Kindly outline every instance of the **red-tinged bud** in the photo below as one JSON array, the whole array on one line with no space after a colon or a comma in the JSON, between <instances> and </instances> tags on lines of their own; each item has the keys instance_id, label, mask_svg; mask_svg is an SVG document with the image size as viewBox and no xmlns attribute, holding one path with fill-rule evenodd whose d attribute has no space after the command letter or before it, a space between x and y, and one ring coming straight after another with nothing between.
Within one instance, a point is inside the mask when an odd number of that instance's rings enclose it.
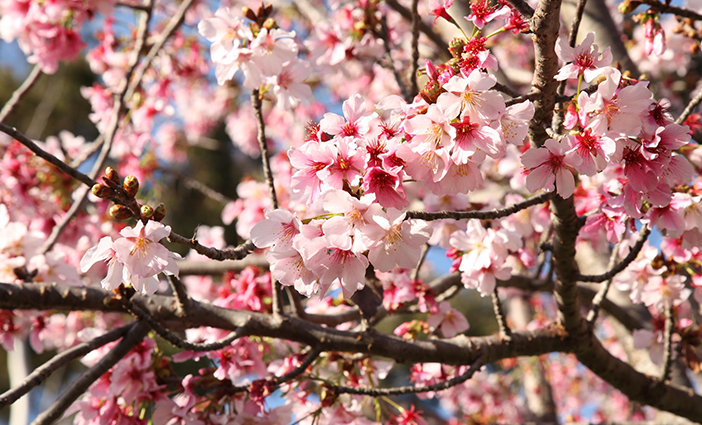
<instances>
[{"instance_id":1,"label":"red-tinged bud","mask_svg":"<svg viewBox=\"0 0 702 425\"><path fill-rule=\"evenodd\" d=\"M154 210L151 206L147 205L142 205L140 210L141 212L142 218L147 219L151 219L154 215Z\"/></svg>"},{"instance_id":2,"label":"red-tinged bud","mask_svg":"<svg viewBox=\"0 0 702 425\"><path fill-rule=\"evenodd\" d=\"M120 182L120 177L116 170L115 170L111 167L107 166L105 170L105 175L108 179L117 184L121 183Z\"/></svg>"},{"instance_id":3,"label":"red-tinged bud","mask_svg":"<svg viewBox=\"0 0 702 425\"><path fill-rule=\"evenodd\" d=\"M132 175L128 175L130 176L125 177L123 184L123 188L126 193L128 197L134 198L138 191L139 187L139 183L137 178Z\"/></svg>"},{"instance_id":4,"label":"red-tinged bud","mask_svg":"<svg viewBox=\"0 0 702 425\"><path fill-rule=\"evenodd\" d=\"M91 190L94 195L99 198L104 199L108 198L114 195L114 191L110 188L104 185L100 184L96 184L92 186Z\"/></svg>"},{"instance_id":5,"label":"red-tinged bud","mask_svg":"<svg viewBox=\"0 0 702 425\"><path fill-rule=\"evenodd\" d=\"M166 208L165 204L161 203L160 203L156 208L153 213L153 220L158 221L160 221L165 217L166 213Z\"/></svg>"},{"instance_id":6,"label":"red-tinged bud","mask_svg":"<svg viewBox=\"0 0 702 425\"><path fill-rule=\"evenodd\" d=\"M123 220L132 217L132 212L128 208L123 205L116 204L112 206L109 211L110 216L118 220Z\"/></svg>"}]
</instances>

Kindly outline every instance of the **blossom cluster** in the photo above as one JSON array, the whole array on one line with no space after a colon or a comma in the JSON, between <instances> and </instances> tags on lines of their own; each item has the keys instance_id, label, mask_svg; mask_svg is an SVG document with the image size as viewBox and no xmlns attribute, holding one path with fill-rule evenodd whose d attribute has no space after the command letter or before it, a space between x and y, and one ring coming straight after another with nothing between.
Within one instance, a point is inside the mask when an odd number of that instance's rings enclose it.
<instances>
[{"instance_id":1,"label":"blossom cluster","mask_svg":"<svg viewBox=\"0 0 702 425\"><path fill-rule=\"evenodd\" d=\"M178 254L171 252L164 246L160 244L160 240L170 235L171 231L170 227L153 220L148 220L145 226L141 220L132 228L126 227L120 232L122 237L115 240L108 236L101 239L97 246L90 248L82 258L80 264L82 272L86 272L97 263L102 262L109 264L107 274L101 282L103 288L110 290L118 288L123 282L128 284L136 290L148 295L155 293L159 286L159 273L178 276L178 267L174 260L181 258Z\"/></svg>"}]
</instances>

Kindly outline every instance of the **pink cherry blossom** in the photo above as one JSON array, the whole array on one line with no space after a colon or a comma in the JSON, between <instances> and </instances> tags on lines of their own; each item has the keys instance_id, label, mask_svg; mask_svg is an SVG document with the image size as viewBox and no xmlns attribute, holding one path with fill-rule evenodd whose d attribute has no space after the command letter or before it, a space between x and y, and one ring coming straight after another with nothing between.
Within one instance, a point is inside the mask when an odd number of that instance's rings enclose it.
<instances>
[{"instance_id":1,"label":"pink cherry blossom","mask_svg":"<svg viewBox=\"0 0 702 425\"><path fill-rule=\"evenodd\" d=\"M506 19L510 13L510 8L506 5L491 5L488 0L474 0L470 6L472 13L464 18L473 23L478 29L482 29L488 23L496 19Z\"/></svg>"},{"instance_id":2,"label":"pink cherry blossom","mask_svg":"<svg viewBox=\"0 0 702 425\"><path fill-rule=\"evenodd\" d=\"M555 77L559 81L584 76L585 81L590 82L597 77L603 74L604 70L612 61L612 55L609 46L601 54L597 45L594 45L595 34L591 32L586 37L581 44L571 48L566 38L560 38L555 47L556 52L559 58L564 62L570 64L563 66Z\"/></svg>"},{"instance_id":3,"label":"pink cherry blossom","mask_svg":"<svg viewBox=\"0 0 702 425\"><path fill-rule=\"evenodd\" d=\"M440 328L442 333L445 338L451 338L470 329L468 321L462 313L455 309L453 309L447 301L444 301L439 304L439 311L435 314L430 315L427 320L427 323L434 328L438 329Z\"/></svg>"},{"instance_id":4,"label":"pink cherry blossom","mask_svg":"<svg viewBox=\"0 0 702 425\"><path fill-rule=\"evenodd\" d=\"M560 142L553 139L548 139L545 143L543 147L529 150L522 155L522 163L527 169L528 173L526 183L528 189L533 192L543 189L549 191L553 191L555 181L557 193L562 197L567 198L571 196L575 188L575 183L573 174L569 167L577 167L582 161L581 157L575 152L571 151L572 148L565 139Z\"/></svg>"},{"instance_id":5,"label":"pink cherry blossom","mask_svg":"<svg viewBox=\"0 0 702 425\"><path fill-rule=\"evenodd\" d=\"M488 122L499 117L505 110L505 104L503 98L496 91L489 91L496 83L495 77L476 69L469 74L467 78L454 75L443 87L448 91L439 96L437 104L448 117L467 116L474 122Z\"/></svg>"},{"instance_id":6,"label":"pink cherry blossom","mask_svg":"<svg viewBox=\"0 0 702 425\"><path fill-rule=\"evenodd\" d=\"M413 268L418 262L422 246L429 240L429 235L426 229L426 223L414 220L405 220L406 215L397 209L389 208L386 214L377 214L372 217L377 226L366 230L366 233L370 239L376 241L374 245L370 247L368 258L378 271L389 272L395 267L404 268Z\"/></svg>"}]
</instances>

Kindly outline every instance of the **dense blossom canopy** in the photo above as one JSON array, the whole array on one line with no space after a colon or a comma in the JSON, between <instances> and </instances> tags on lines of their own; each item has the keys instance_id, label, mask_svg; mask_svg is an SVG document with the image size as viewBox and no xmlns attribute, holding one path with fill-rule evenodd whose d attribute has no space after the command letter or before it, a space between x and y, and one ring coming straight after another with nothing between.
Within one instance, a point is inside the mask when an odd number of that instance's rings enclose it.
<instances>
[{"instance_id":1,"label":"dense blossom canopy","mask_svg":"<svg viewBox=\"0 0 702 425\"><path fill-rule=\"evenodd\" d=\"M664 420L669 413L702 422L702 396L695 395L700 369L702 278L702 150L695 138L702 125L695 108L702 100L697 69L699 4L672 6L667 2L583 0L570 12L560 0L473 0L460 6L452 1L300 0L273 3L148 0L0 0L0 38L19 47L33 68L0 112L0 343L9 353L27 340L34 352L57 351L58 355L0 396L0 407L21 408L17 400L70 360L79 359L88 370L70 383L45 412L31 411L36 424L49 424L66 415L78 424L396 424ZM65 130L39 141L26 136L36 130L12 127L17 107L38 79L52 79L59 69L83 56L97 81L80 89L99 137L91 141ZM252 176L229 182L232 199L188 175L193 151L213 146ZM215 201L221 218L188 230L170 214L174 182L181 182ZM587 18L588 7L607 15L606 22ZM200 205L189 205L186 214L199 219Z\"/></svg>"}]
</instances>

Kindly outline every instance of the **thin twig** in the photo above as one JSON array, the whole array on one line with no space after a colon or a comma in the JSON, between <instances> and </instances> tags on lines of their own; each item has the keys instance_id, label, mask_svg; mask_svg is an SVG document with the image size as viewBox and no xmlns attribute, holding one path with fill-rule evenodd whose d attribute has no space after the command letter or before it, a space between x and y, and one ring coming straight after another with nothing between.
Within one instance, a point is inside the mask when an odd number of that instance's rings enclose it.
<instances>
[{"instance_id":1,"label":"thin twig","mask_svg":"<svg viewBox=\"0 0 702 425\"><path fill-rule=\"evenodd\" d=\"M30 374L25 379L20 385L7 391L0 396L0 409L11 404L35 387L40 384L60 368L70 362L85 355L94 350L122 337L133 327L134 323L130 323L106 333L91 340L77 345L56 355L48 361L37 368Z\"/></svg>"},{"instance_id":2,"label":"thin twig","mask_svg":"<svg viewBox=\"0 0 702 425\"><path fill-rule=\"evenodd\" d=\"M435 45L437 48L435 54L444 60L448 60L450 57L449 53L446 47L448 43L437 32L433 31L432 27L420 19L419 24L420 31L426 35ZM396 0L386 0L385 4L397 12L406 20L411 22L412 18L412 12Z\"/></svg>"},{"instance_id":3,"label":"thin twig","mask_svg":"<svg viewBox=\"0 0 702 425\"><path fill-rule=\"evenodd\" d=\"M41 67L37 64L24 81L13 93L10 98L0 111L0 123L5 121L13 113L15 108L24 96L33 86L42 74Z\"/></svg>"},{"instance_id":4,"label":"thin twig","mask_svg":"<svg viewBox=\"0 0 702 425\"><path fill-rule=\"evenodd\" d=\"M492 299L493 309L499 329L500 335L503 340L510 340L511 338L512 332L508 325L506 320L506 316L503 310L501 302L499 298L498 289L499 288L495 287L492 293Z\"/></svg>"},{"instance_id":5,"label":"thin twig","mask_svg":"<svg viewBox=\"0 0 702 425\"><path fill-rule=\"evenodd\" d=\"M381 28L380 32L375 31L376 36L382 40L386 58L389 68L392 72L398 85L403 97L407 103L411 103L413 98L411 95L404 82L401 75L395 66L392 56L392 51L390 45L387 23L384 16L380 21Z\"/></svg>"},{"instance_id":6,"label":"thin twig","mask_svg":"<svg viewBox=\"0 0 702 425\"><path fill-rule=\"evenodd\" d=\"M276 194L274 178L270 165L270 154L268 150L264 119L262 109L262 100L259 89L252 90L252 103L254 108L254 112L257 122L257 137L261 153L262 164L265 178L269 191L271 201L272 209L278 209L279 206ZM274 315L281 315L283 311L281 292L281 286L276 280L272 278L272 303Z\"/></svg>"},{"instance_id":7,"label":"thin twig","mask_svg":"<svg viewBox=\"0 0 702 425\"><path fill-rule=\"evenodd\" d=\"M148 326L142 322L136 322L132 327L124 338L108 353L104 357L72 383L66 391L60 395L58 399L44 412L39 415L31 425L48 425L59 419L78 397L82 394L97 380L141 342L148 331Z\"/></svg>"},{"instance_id":8,"label":"thin twig","mask_svg":"<svg viewBox=\"0 0 702 425\"><path fill-rule=\"evenodd\" d=\"M172 174L182 181L187 188L197 191L201 193L207 197L217 202L222 204L226 204L234 200L225 195L215 190L201 182L195 179L177 172L169 170L163 170Z\"/></svg>"},{"instance_id":9,"label":"thin twig","mask_svg":"<svg viewBox=\"0 0 702 425\"><path fill-rule=\"evenodd\" d=\"M579 0L577 5L576 12L575 16L572 23L569 38L569 43L571 47L574 47L576 43L579 29L587 2L587 0Z\"/></svg>"},{"instance_id":10,"label":"thin twig","mask_svg":"<svg viewBox=\"0 0 702 425\"><path fill-rule=\"evenodd\" d=\"M462 374L448 380L434 384L423 386L407 386L388 388L354 387L342 386L333 386L329 389L339 394L352 394L373 396L373 397L423 393L428 392L436 392L445 390L463 383L472 377L483 365L482 357L479 357L476 361L472 363L468 370Z\"/></svg>"},{"instance_id":11,"label":"thin twig","mask_svg":"<svg viewBox=\"0 0 702 425\"><path fill-rule=\"evenodd\" d=\"M634 245L624 259L604 274L596 275L586 275L578 274L575 279L582 282L591 282L600 283L612 278L627 268L631 262L635 260L646 242L651 231L647 225L643 225L642 229L640 230L639 237Z\"/></svg>"},{"instance_id":12,"label":"thin twig","mask_svg":"<svg viewBox=\"0 0 702 425\"><path fill-rule=\"evenodd\" d=\"M672 365L672 337L674 332L675 326L674 308L671 300L666 307L666 318L664 332L665 332L664 339L664 356L661 377L661 381L665 382L669 379Z\"/></svg>"},{"instance_id":13,"label":"thin twig","mask_svg":"<svg viewBox=\"0 0 702 425\"><path fill-rule=\"evenodd\" d=\"M147 8L141 15L138 27L134 46L129 59L127 71L123 79L115 99L112 116L104 135L104 141L99 155L89 174L92 179L96 179L106 162L111 150L115 135L120 124L120 118L124 106L125 96L129 81L139 61L141 51L148 35L148 28L152 13L151 4L153 0L146 0ZM88 196L90 188L83 188L69 209L59 222L52 229L51 233L39 251L42 255L51 250L64 230L82 207Z\"/></svg>"},{"instance_id":14,"label":"thin twig","mask_svg":"<svg viewBox=\"0 0 702 425\"><path fill-rule=\"evenodd\" d=\"M53 155L47 152L42 149L26 136L13 127L0 123L0 131L12 137L16 140L21 143L38 156L53 165L66 174L75 179L90 187L95 184L95 181L85 174L71 167Z\"/></svg>"},{"instance_id":15,"label":"thin twig","mask_svg":"<svg viewBox=\"0 0 702 425\"><path fill-rule=\"evenodd\" d=\"M165 340L174 346L182 349L197 352L213 351L222 349L230 345L236 340L246 335L247 331L246 326L241 326L222 339L209 343L194 343L186 341L172 333L152 317L145 310L133 303L130 303L124 307L133 314L137 318L144 321L160 336Z\"/></svg>"},{"instance_id":16,"label":"thin twig","mask_svg":"<svg viewBox=\"0 0 702 425\"><path fill-rule=\"evenodd\" d=\"M411 43L411 50L412 52L411 57L410 92L410 96L415 96L419 93L417 72L419 67L419 23L421 19L418 12L418 0L412 0L411 9L412 16L411 17L411 32L412 36Z\"/></svg>"},{"instance_id":17,"label":"thin twig","mask_svg":"<svg viewBox=\"0 0 702 425\"><path fill-rule=\"evenodd\" d=\"M476 219L487 220L496 219L509 216L530 207L550 200L553 195L550 191L541 194L501 209L496 209L485 211L446 211L436 212L408 211L405 216L409 219L418 219L430 221L432 220L451 219L457 220L470 219Z\"/></svg>"},{"instance_id":18,"label":"thin twig","mask_svg":"<svg viewBox=\"0 0 702 425\"><path fill-rule=\"evenodd\" d=\"M682 113L675 121L676 124L682 125L688 117L692 114L695 109L702 101L702 90L688 103L688 104Z\"/></svg>"},{"instance_id":19,"label":"thin twig","mask_svg":"<svg viewBox=\"0 0 702 425\"><path fill-rule=\"evenodd\" d=\"M323 350L316 348L311 350L304 360L295 368L291 371L279 377L274 377L266 378L266 380L276 386L279 386L293 380L303 374L312 363L319 357ZM231 394L245 392L249 391L251 387L250 385L240 385L229 388L227 392Z\"/></svg>"},{"instance_id":20,"label":"thin twig","mask_svg":"<svg viewBox=\"0 0 702 425\"><path fill-rule=\"evenodd\" d=\"M187 292L183 284L180 279L172 275L168 275L167 278L172 289L176 299L177 305L176 315L180 317L185 317L187 314L187 310L189 299Z\"/></svg>"},{"instance_id":21,"label":"thin twig","mask_svg":"<svg viewBox=\"0 0 702 425\"><path fill-rule=\"evenodd\" d=\"M134 72L134 78L128 88L125 95L125 99L130 100L132 96L139 86L144 75L153 60L166 42L180 26L184 20L185 14L195 0L184 0L179 6L175 14L167 24L159 37Z\"/></svg>"},{"instance_id":22,"label":"thin twig","mask_svg":"<svg viewBox=\"0 0 702 425\"><path fill-rule=\"evenodd\" d=\"M670 5L668 1L662 3L656 0L639 0L640 2L649 6L655 9L661 13L667 13L676 15L682 17L689 18L695 20L702 20L702 15L692 10L678 7Z\"/></svg>"},{"instance_id":23,"label":"thin twig","mask_svg":"<svg viewBox=\"0 0 702 425\"><path fill-rule=\"evenodd\" d=\"M211 259L219 261L230 260L239 260L244 258L256 249L252 241L248 240L236 247L232 248L219 249L202 245L194 238L189 239L174 232L172 232L168 237L169 242L175 243L187 246L193 249L200 254L206 256Z\"/></svg>"},{"instance_id":24,"label":"thin twig","mask_svg":"<svg viewBox=\"0 0 702 425\"><path fill-rule=\"evenodd\" d=\"M517 92L506 85L496 82L493 88L496 90L508 95L509 96L513 98L517 98L524 97L521 95ZM539 95L539 93L534 92L533 95L535 96Z\"/></svg>"},{"instance_id":25,"label":"thin twig","mask_svg":"<svg viewBox=\"0 0 702 425\"><path fill-rule=\"evenodd\" d=\"M419 278L420 270L423 264L428 252L430 248L430 246L427 242L422 248L421 252L420 257L416 266L412 273L411 280L415 281Z\"/></svg>"},{"instance_id":26,"label":"thin twig","mask_svg":"<svg viewBox=\"0 0 702 425\"><path fill-rule=\"evenodd\" d=\"M599 313L601 305L606 297L612 282L612 277L605 282L605 283L593 299L591 309L588 314L587 321L592 324L595 323ZM622 238L614 247L609 260L607 269L610 270L615 266L620 248L624 240L624 234Z\"/></svg>"}]
</instances>

